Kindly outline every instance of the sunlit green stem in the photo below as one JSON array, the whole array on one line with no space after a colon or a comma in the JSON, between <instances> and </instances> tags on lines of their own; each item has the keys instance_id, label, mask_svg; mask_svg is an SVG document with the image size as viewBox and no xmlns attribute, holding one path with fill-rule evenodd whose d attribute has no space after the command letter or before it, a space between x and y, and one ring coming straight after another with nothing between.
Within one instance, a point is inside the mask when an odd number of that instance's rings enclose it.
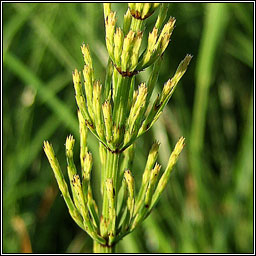
<instances>
[{"instance_id":1,"label":"sunlit green stem","mask_svg":"<svg viewBox=\"0 0 256 256\"><path fill-rule=\"evenodd\" d=\"M93 252L96 253L113 253L115 252L115 248L114 244L113 246L107 246L100 244L96 241L94 239Z\"/></svg>"},{"instance_id":2,"label":"sunlit green stem","mask_svg":"<svg viewBox=\"0 0 256 256\"><path fill-rule=\"evenodd\" d=\"M104 180L102 180L103 184L102 183L103 191L103 205L102 210L101 231L101 235L104 237L108 237L109 212L109 204L108 200L106 184L105 183L107 179L112 179L114 191L116 191L117 185L117 177L118 167L119 157L120 155L116 153L112 153L111 151L107 150L106 153L106 160L105 169L103 165L103 170ZM116 211L116 209L117 199L116 201L117 196L114 192L114 207Z\"/></svg>"}]
</instances>

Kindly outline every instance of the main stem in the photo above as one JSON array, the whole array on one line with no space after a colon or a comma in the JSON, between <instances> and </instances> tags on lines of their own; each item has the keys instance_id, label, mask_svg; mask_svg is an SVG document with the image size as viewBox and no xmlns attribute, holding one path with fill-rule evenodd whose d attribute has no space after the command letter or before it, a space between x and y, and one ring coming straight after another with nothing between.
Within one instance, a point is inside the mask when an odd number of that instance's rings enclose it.
<instances>
[{"instance_id":1,"label":"main stem","mask_svg":"<svg viewBox=\"0 0 256 256\"><path fill-rule=\"evenodd\" d=\"M93 252L96 253L115 253L115 245L111 246L108 246L100 244L96 241L94 240L93 248Z\"/></svg>"},{"instance_id":2,"label":"main stem","mask_svg":"<svg viewBox=\"0 0 256 256\"><path fill-rule=\"evenodd\" d=\"M100 226L101 236L105 238L107 242L107 245L105 246L100 245L95 242L94 243L94 252L98 251L99 252L108 252L111 250L113 250L113 246L110 244L112 243L115 236L115 226L116 216L110 216L109 211L110 210L109 205L107 192L106 183L105 183L107 179L111 179L113 183L114 193L114 204L115 212L117 212L117 184L118 170L119 170L118 166L120 154L116 153L114 153L106 149L106 154L105 163L103 163L102 170L103 180L102 178L103 198L103 202L101 222Z\"/></svg>"},{"instance_id":3,"label":"main stem","mask_svg":"<svg viewBox=\"0 0 256 256\"><path fill-rule=\"evenodd\" d=\"M103 208L102 213L103 217L108 217L108 201L107 196L105 183L106 179L112 179L113 183L113 186L116 192L117 182L117 176L118 168L119 154L117 153L113 153L108 150L106 150L106 166L103 166L103 169L105 173L104 176L103 193Z\"/></svg>"},{"instance_id":4,"label":"main stem","mask_svg":"<svg viewBox=\"0 0 256 256\"><path fill-rule=\"evenodd\" d=\"M93 249L94 253L110 253L114 252L115 241L116 231L116 215L112 216L109 211L110 209L106 187L106 180L111 179L113 183L114 193L114 201L115 215L117 212L117 201L118 187L117 189L119 173L118 175L119 166L118 166L120 154L118 153L114 153L105 148L102 152L106 151L105 152L105 162L106 163L102 162L102 174L101 185L103 196L102 216L101 217L100 230L101 236L105 238L107 243L106 245L102 245L94 241L94 247ZM123 128L127 110L127 99L129 95L130 90L130 86L132 79L129 77L124 77L115 70L114 71L113 82L115 90L114 97L114 101L115 103L113 111L113 117L115 121L117 128L117 135L115 143L115 146L119 147L123 137L122 130ZM131 25L131 29L135 32L141 30L142 25L143 21L134 19Z\"/></svg>"}]
</instances>

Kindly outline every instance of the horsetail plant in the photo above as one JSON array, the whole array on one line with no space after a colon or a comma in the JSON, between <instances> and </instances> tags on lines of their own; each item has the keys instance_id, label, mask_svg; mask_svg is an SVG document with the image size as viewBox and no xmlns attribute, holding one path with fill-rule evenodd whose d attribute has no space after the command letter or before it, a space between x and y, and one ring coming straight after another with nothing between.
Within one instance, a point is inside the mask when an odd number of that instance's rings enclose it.
<instances>
[{"instance_id":1,"label":"horsetail plant","mask_svg":"<svg viewBox=\"0 0 256 256\"><path fill-rule=\"evenodd\" d=\"M135 182L132 173L132 163L134 156L134 146L136 139L146 132L159 117L174 91L178 82L186 71L192 56L188 54L178 67L174 76L165 83L161 92L151 104L150 99L158 77L163 54L169 43L175 24L175 20L172 16L165 25L163 24L167 14L168 5L163 3L129 3L127 11L124 16L123 27L116 27L116 12L112 12L110 3L103 3L106 34L106 45L109 57L104 86L95 79L93 65L88 45L82 44L81 48L85 64L82 73L76 69L73 73L75 96L78 108L78 116L80 132L80 153L81 171L79 176L73 160L73 151L75 140L70 134L66 141L66 147L67 169L72 195L70 193L52 146L49 142L44 141L44 149L54 173L60 190L67 205L70 215L78 225L89 234L94 241L94 253L109 253L113 252L118 241L131 232L148 216L158 200L166 186L173 168L184 145L184 137L179 139L171 155L166 169L161 173L161 167L157 162L159 143L154 143L150 151L142 177L140 189L136 195ZM101 162L101 183L102 205L99 209L93 198L93 193L91 185L92 155L89 151L86 142L88 129L96 136L99 142L99 150ZM147 19L154 13L159 8L159 13L154 27L147 37L147 45L145 49L141 49ZM136 85L136 75L152 65L152 72L147 83Z\"/></svg>"}]
</instances>

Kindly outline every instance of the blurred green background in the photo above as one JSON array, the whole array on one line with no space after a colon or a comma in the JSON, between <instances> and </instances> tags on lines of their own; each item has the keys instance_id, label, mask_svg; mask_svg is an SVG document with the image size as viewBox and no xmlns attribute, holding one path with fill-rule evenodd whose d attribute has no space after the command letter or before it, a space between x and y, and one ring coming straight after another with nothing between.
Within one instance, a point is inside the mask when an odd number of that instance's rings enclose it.
<instances>
[{"instance_id":1,"label":"blurred green background","mask_svg":"<svg viewBox=\"0 0 256 256\"><path fill-rule=\"evenodd\" d=\"M136 155L133 169L138 188L146 157L154 138L161 142L159 160L164 169L167 163L169 155L175 143L182 134L186 139L186 145L168 185L156 208L148 219L132 234L123 239L116 251L130 253L138 252L145 253L253 253L253 247L253 3L171 3L169 7L168 15L177 18L176 26L165 54L156 90L161 89L165 81L173 75L179 63L188 52L194 56L187 71L161 117L151 130L139 139L136 145ZM72 133L76 137L75 160L79 164L78 125L72 80L72 71L76 67L81 70L83 62L80 46L83 42L88 43L93 57L96 76L103 82L108 55L105 48L103 12L102 4L96 3L3 3L3 252L65 253L92 252L92 241L72 220L68 212L42 148L44 139L51 140L63 170L66 166L64 146L66 136ZM100 177L98 147L94 138L89 135L89 146L94 158L93 186L98 189ZM119 22L128 6L124 4L113 4L112 8L118 12ZM143 71L137 81L147 81L150 70ZM149 29L151 29L157 14L149 18ZM100 196L97 190L95 197Z\"/></svg>"}]
</instances>

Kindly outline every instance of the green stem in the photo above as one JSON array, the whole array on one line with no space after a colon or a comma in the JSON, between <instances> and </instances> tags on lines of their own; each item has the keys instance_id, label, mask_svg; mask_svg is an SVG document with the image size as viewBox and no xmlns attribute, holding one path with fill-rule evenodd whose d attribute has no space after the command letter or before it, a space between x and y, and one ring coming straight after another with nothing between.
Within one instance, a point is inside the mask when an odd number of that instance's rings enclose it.
<instances>
[{"instance_id":1,"label":"green stem","mask_svg":"<svg viewBox=\"0 0 256 256\"><path fill-rule=\"evenodd\" d=\"M133 17L132 16L132 20L130 28L132 30L135 32L141 31L143 23L143 21L138 19L136 19Z\"/></svg>"},{"instance_id":2,"label":"green stem","mask_svg":"<svg viewBox=\"0 0 256 256\"><path fill-rule=\"evenodd\" d=\"M113 246L107 246L100 244L96 241L94 239L93 249L93 253L113 253L115 252L115 248L114 244Z\"/></svg>"},{"instance_id":3,"label":"green stem","mask_svg":"<svg viewBox=\"0 0 256 256\"><path fill-rule=\"evenodd\" d=\"M101 235L104 237L108 236L108 224L110 220L109 219L109 206L107 192L105 183L107 179L112 179L114 191L117 192L117 186L118 166L119 158L120 154L113 153L108 150L106 150L106 165L103 171L104 178L102 186L103 188L103 202L102 215L103 221L101 224ZM114 203L114 207L117 212L117 194L116 192ZM113 221L115 220L111 220L111 222Z\"/></svg>"}]
</instances>

